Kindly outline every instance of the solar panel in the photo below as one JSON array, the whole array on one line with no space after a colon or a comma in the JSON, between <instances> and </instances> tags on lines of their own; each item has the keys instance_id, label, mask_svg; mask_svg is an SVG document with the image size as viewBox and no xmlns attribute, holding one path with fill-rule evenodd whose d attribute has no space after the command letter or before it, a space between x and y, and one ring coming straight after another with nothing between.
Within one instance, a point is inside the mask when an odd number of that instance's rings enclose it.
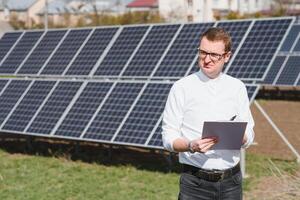
<instances>
[{"instance_id":1,"label":"solar panel","mask_svg":"<svg viewBox=\"0 0 300 200\"><path fill-rule=\"evenodd\" d=\"M223 27L231 34L233 42L233 56L225 71L236 78L242 79L246 86L250 102L254 100L259 88L256 81L263 81L269 84L293 85L300 84L299 54L300 43L290 41L298 37L297 33L298 27L292 24L294 18L290 17L283 18L228 21L223 21L215 23L198 23L130 26L83 29L36 31L19 32L6 34L0 41L0 73L20 76L24 79L23 75L32 75L35 80L0 79L0 129L7 132L90 141L139 146L162 149L161 126L162 114L169 91L174 81L192 72L200 70L197 64L197 50L200 34L210 27L215 26ZM291 50L277 53L279 48ZM53 79L54 75L60 76L61 80ZM293 32L288 35L287 30ZM272 61L274 66L269 67Z\"/></svg>"},{"instance_id":2,"label":"solar panel","mask_svg":"<svg viewBox=\"0 0 300 200\"><path fill-rule=\"evenodd\" d=\"M17 74L37 74L40 70L61 40L65 34L67 30L63 30L59 31L48 31L30 55L24 64L21 66L17 72Z\"/></svg>"},{"instance_id":3,"label":"solar panel","mask_svg":"<svg viewBox=\"0 0 300 200\"><path fill-rule=\"evenodd\" d=\"M199 42L200 34L210 27L212 27L214 23L204 23L202 24L185 24L181 30L179 34L161 63L155 73L153 77L175 77L179 78L185 75L187 71L190 67L194 60L197 53L197 47L199 46Z\"/></svg>"},{"instance_id":4,"label":"solar panel","mask_svg":"<svg viewBox=\"0 0 300 200\"><path fill-rule=\"evenodd\" d=\"M122 31L107 54L94 74L96 76L118 76L121 72L135 50L145 34L149 27L147 26L139 26L135 27L124 27Z\"/></svg>"},{"instance_id":5,"label":"solar panel","mask_svg":"<svg viewBox=\"0 0 300 200\"><path fill-rule=\"evenodd\" d=\"M233 22L231 21L221 22L217 23L217 27L220 27L226 30L230 35L232 39L232 52L235 53L235 51L241 43L241 42L246 34L252 22L251 20L246 20L248 21L237 21Z\"/></svg>"},{"instance_id":6,"label":"solar panel","mask_svg":"<svg viewBox=\"0 0 300 200\"><path fill-rule=\"evenodd\" d=\"M0 65L0 73L5 74L11 74L15 73L15 72L19 66L24 60L27 55L34 46L39 39L40 37L43 33L42 31L36 31L34 32L25 32L21 39L19 41L14 47L10 53L6 58Z\"/></svg>"},{"instance_id":7,"label":"solar panel","mask_svg":"<svg viewBox=\"0 0 300 200\"><path fill-rule=\"evenodd\" d=\"M19 80L11 80L5 89L2 93L0 97L0 128L1 126L1 125L14 107L20 98L27 88L31 81Z\"/></svg>"},{"instance_id":8,"label":"solar panel","mask_svg":"<svg viewBox=\"0 0 300 200\"><path fill-rule=\"evenodd\" d=\"M23 32L7 32L9 33L4 33L4 34L0 40L0 63L5 56L13 46L16 42L22 33Z\"/></svg>"},{"instance_id":9,"label":"solar panel","mask_svg":"<svg viewBox=\"0 0 300 200\"><path fill-rule=\"evenodd\" d=\"M94 114L101 103L108 93L113 83L95 82L89 82L82 92L77 100L60 125L54 135L60 135L72 137L79 137L82 133Z\"/></svg>"},{"instance_id":10,"label":"solar panel","mask_svg":"<svg viewBox=\"0 0 300 200\"><path fill-rule=\"evenodd\" d=\"M256 85L246 84L246 88L247 90L248 96L250 103L253 101L259 89L259 85Z\"/></svg>"},{"instance_id":11,"label":"solar panel","mask_svg":"<svg viewBox=\"0 0 300 200\"><path fill-rule=\"evenodd\" d=\"M144 85L143 83L117 83L109 96L106 100L100 110L92 121L84 136L86 138L97 140L103 140L110 141L120 125L122 121L128 112Z\"/></svg>"},{"instance_id":12,"label":"solar panel","mask_svg":"<svg viewBox=\"0 0 300 200\"><path fill-rule=\"evenodd\" d=\"M300 60L300 56L289 56L287 61L280 75L275 83L277 85L294 85L295 82L300 72L300 64L299 66Z\"/></svg>"},{"instance_id":13,"label":"solar panel","mask_svg":"<svg viewBox=\"0 0 300 200\"><path fill-rule=\"evenodd\" d=\"M152 146L159 147L163 148L162 136L161 132L162 133L161 121L160 119L159 125L156 129L150 140L148 144L148 146Z\"/></svg>"},{"instance_id":14,"label":"solar panel","mask_svg":"<svg viewBox=\"0 0 300 200\"><path fill-rule=\"evenodd\" d=\"M177 31L180 25L156 25L158 26L153 26L143 43L139 49L134 56L130 63L126 68L122 76L133 76L148 77L150 76L159 60L167 48L170 42L173 38Z\"/></svg>"},{"instance_id":15,"label":"solar panel","mask_svg":"<svg viewBox=\"0 0 300 200\"><path fill-rule=\"evenodd\" d=\"M39 107L45 99L47 95L48 94L55 83L55 81L34 81L30 88L26 93L26 94L22 99L22 100L14 110L2 128L3 130L18 131L20 132L25 131L24 130Z\"/></svg>"},{"instance_id":16,"label":"solar panel","mask_svg":"<svg viewBox=\"0 0 300 200\"><path fill-rule=\"evenodd\" d=\"M115 34L118 29L119 28L98 28L100 29L95 29L91 36L72 64L71 65L66 73L66 75L89 75L90 72L93 68L104 51Z\"/></svg>"},{"instance_id":17,"label":"solar panel","mask_svg":"<svg viewBox=\"0 0 300 200\"><path fill-rule=\"evenodd\" d=\"M300 33L299 31L297 41L295 45L296 46L294 46L292 51L295 52L299 52L300 50Z\"/></svg>"},{"instance_id":18,"label":"solar panel","mask_svg":"<svg viewBox=\"0 0 300 200\"><path fill-rule=\"evenodd\" d=\"M68 65L71 61L81 46L87 38L89 34L91 31L91 29L78 29L76 30L70 30L64 40L46 65L41 72L42 75L61 75L66 69Z\"/></svg>"},{"instance_id":19,"label":"solar panel","mask_svg":"<svg viewBox=\"0 0 300 200\"><path fill-rule=\"evenodd\" d=\"M256 21L247 36L241 47L234 58L230 66L228 66L227 73L237 78L244 79L253 79L262 80L264 77L270 63L280 44L286 33L286 31L289 27L293 20L291 19L277 19L271 20L260 20Z\"/></svg>"},{"instance_id":20,"label":"solar panel","mask_svg":"<svg viewBox=\"0 0 300 200\"><path fill-rule=\"evenodd\" d=\"M8 80L6 80L0 79L0 95L1 97L3 90L4 92L5 87L8 82Z\"/></svg>"},{"instance_id":21,"label":"solar panel","mask_svg":"<svg viewBox=\"0 0 300 200\"><path fill-rule=\"evenodd\" d=\"M296 39L300 31L300 25L293 25L290 30L280 49L280 51L285 52L289 52L294 43L294 42Z\"/></svg>"},{"instance_id":22,"label":"solar panel","mask_svg":"<svg viewBox=\"0 0 300 200\"><path fill-rule=\"evenodd\" d=\"M43 134L50 134L53 129L60 118L72 100L79 89L82 83L82 82L67 81L63 81L58 83L48 99L47 100L43 106L30 125L25 131L30 133Z\"/></svg>"},{"instance_id":23,"label":"solar panel","mask_svg":"<svg viewBox=\"0 0 300 200\"><path fill-rule=\"evenodd\" d=\"M273 62L271 66L270 70L269 70L267 75L263 82L265 84L273 84L274 81L278 74L279 72L280 74L280 70L284 64L286 59L286 56L277 56Z\"/></svg>"},{"instance_id":24,"label":"solar panel","mask_svg":"<svg viewBox=\"0 0 300 200\"><path fill-rule=\"evenodd\" d=\"M139 99L130 113L114 140L116 142L136 144L144 144L149 136L154 127L159 119L163 111L168 94L172 84L150 83L143 92Z\"/></svg>"}]
</instances>

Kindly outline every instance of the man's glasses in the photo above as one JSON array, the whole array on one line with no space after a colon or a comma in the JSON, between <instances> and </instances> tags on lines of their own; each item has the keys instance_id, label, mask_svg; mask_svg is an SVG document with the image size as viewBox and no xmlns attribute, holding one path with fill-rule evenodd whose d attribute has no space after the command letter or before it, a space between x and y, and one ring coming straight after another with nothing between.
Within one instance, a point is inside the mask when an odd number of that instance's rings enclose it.
<instances>
[{"instance_id":1,"label":"man's glasses","mask_svg":"<svg viewBox=\"0 0 300 200\"><path fill-rule=\"evenodd\" d=\"M211 52L207 52L203 50L202 51L199 47L198 49L197 47L199 55L201 59L205 59L207 55L208 56L209 56L210 59L214 62L220 61L227 53L220 54Z\"/></svg>"}]
</instances>

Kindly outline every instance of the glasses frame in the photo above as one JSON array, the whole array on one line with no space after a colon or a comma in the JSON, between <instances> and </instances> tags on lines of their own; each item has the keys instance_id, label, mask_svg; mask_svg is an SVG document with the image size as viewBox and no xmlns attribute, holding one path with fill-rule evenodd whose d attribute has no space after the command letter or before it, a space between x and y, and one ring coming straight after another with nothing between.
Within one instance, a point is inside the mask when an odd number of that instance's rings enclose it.
<instances>
[{"instance_id":1,"label":"glasses frame","mask_svg":"<svg viewBox=\"0 0 300 200\"><path fill-rule=\"evenodd\" d=\"M228 52L226 52L222 54L220 54L212 52L208 52L200 49L200 47L198 47L197 50L198 50L198 54L200 59L205 59L207 55L208 57L209 55L210 60L214 62L217 62L221 60ZM205 55L203 55L204 52ZM202 54L202 57L201 55Z\"/></svg>"}]
</instances>

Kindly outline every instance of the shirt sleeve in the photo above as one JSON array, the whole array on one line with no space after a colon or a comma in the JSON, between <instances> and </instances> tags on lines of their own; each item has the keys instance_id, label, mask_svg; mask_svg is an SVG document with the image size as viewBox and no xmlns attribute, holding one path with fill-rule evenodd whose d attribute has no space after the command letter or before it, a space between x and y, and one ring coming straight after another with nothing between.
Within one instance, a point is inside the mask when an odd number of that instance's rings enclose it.
<instances>
[{"instance_id":1,"label":"shirt sleeve","mask_svg":"<svg viewBox=\"0 0 300 200\"><path fill-rule=\"evenodd\" d=\"M242 84L242 86L239 92L239 101L238 108L239 106L238 120L241 121L246 121L247 123L246 129L245 133L247 137L247 140L246 143L241 147L245 148L249 147L253 142L254 140L254 136L255 134L253 129L254 127L254 121L251 113L250 106L249 98L248 97L247 90L244 84Z\"/></svg>"},{"instance_id":2,"label":"shirt sleeve","mask_svg":"<svg viewBox=\"0 0 300 200\"><path fill-rule=\"evenodd\" d=\"M174 151L173 144L174 140L178 138L182 137L181 130L181 128L183 116L184 94L182 89L178 87L179 86L175 83L172 87L169 94L165 107L163 114L162 129L162 137L164 148L170 151Z\"/></svg>"}]
</instances>

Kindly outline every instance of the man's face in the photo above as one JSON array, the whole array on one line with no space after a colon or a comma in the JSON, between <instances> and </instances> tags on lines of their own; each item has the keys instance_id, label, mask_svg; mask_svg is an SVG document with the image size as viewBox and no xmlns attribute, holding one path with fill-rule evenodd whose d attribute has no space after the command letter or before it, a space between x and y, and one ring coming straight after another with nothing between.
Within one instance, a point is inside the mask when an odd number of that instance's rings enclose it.
<instances>
[{"instance_id":1,"label":"man's face","mask_svg":"<svg viewBox=\"0 0 300 200\"><path fill-rule=\"evenodd\" d=\"M221 72L223 68L224 64L228 62L231 54L230 52L225 52L225 45L223 41L210 41L205 37L204 36L200 42L199 53L199 64L201 69L208 77L213 79L217 77Z\"/></svg>"}]
</instances>

